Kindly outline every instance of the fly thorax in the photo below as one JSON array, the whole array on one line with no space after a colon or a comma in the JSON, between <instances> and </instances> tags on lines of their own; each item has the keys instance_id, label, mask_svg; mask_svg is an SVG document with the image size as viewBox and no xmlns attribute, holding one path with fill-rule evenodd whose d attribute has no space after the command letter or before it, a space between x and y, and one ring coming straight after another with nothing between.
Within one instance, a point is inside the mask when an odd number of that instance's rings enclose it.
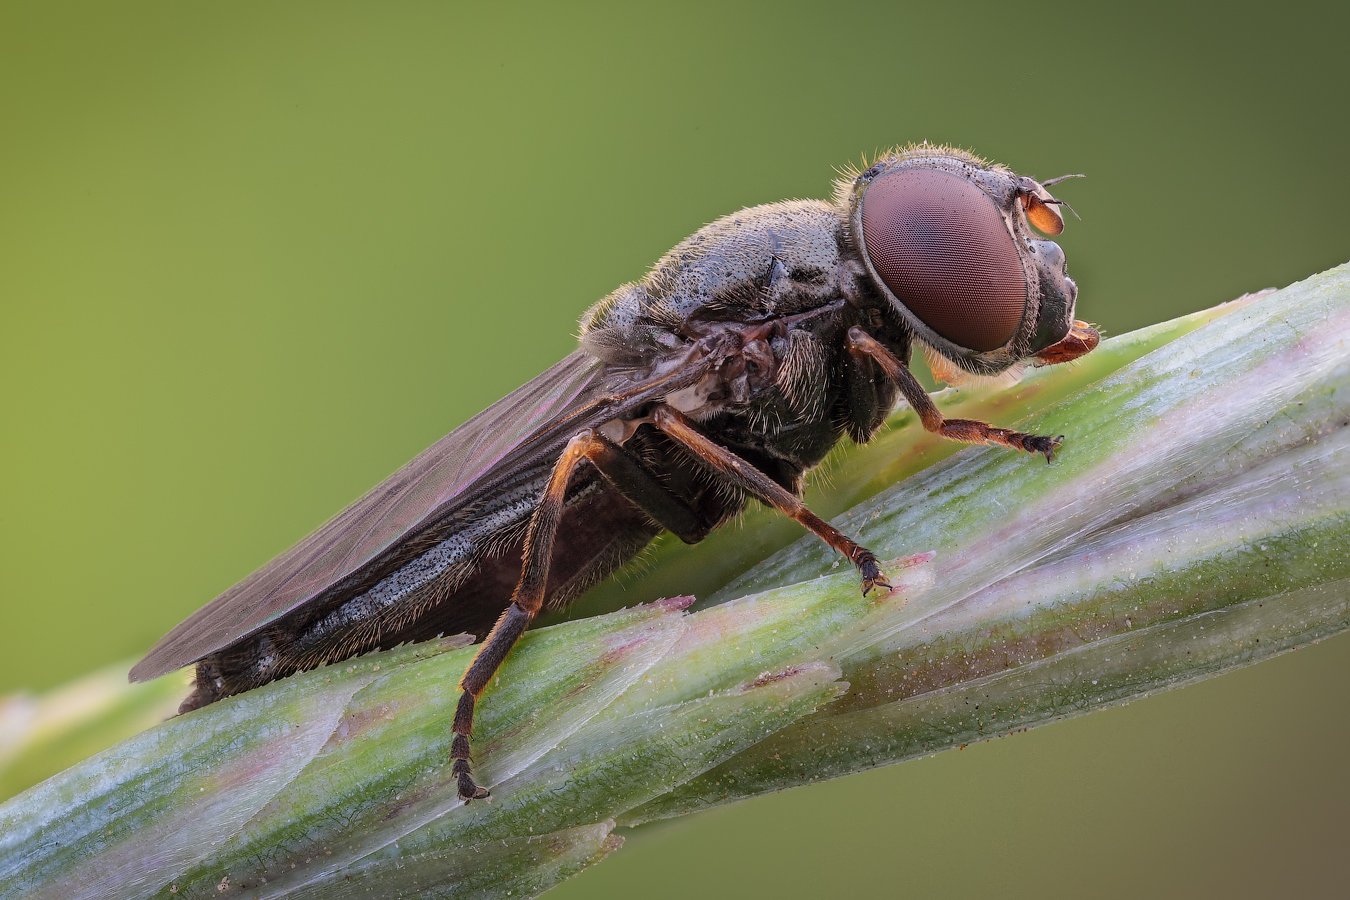
<instances>
[{"instance_id":1,"label":"fly thorax","mask_svg":"<svg viewBox=\"0 0 1350 900\"><path fill-rule=\"evenodd\" d=\"M747 342L738 353L726 359L719 371L723 388L721 393L724 404L730 406L746 406L774 385L778 362L771 346L767 341L758 339Z\"/></svg>"},{"instance_id":2,"label":"fly thorax","mask_svg":"<svg viewBox=\"0 0 1350 900\"><path fill-rule=\"evenodd\" d=\"M696 420L706 418L720 410L721 381L716 372L710 372L697 382L666 395L665 403L676 410Z\"/></svg>"},{"instance_id":3,"label":"fly thorax","mask_svg":"<svg viewBox=\"0 0 1350 900\"><path fill-rule=\"evenodd\" d=\"M665 397L666 404L696 420L702 420L721 412L747 409L763 401L777 391L777 378L780 368L778 356L769 340L754 338L722 349L717 360L700 380Z\"/></svg>"},{"instance_id":4,"label":"fly thorax","mask_svg":"<svg viewBox=\"0 0 1350 900\"><path fill-rule=\"evenodd\" d=\"M794 418L813 421L825 415L830 384L830 355L817 337L806 330L793 330L782 340L775 377L775 386Z\"/></svg>"}]
</instances>

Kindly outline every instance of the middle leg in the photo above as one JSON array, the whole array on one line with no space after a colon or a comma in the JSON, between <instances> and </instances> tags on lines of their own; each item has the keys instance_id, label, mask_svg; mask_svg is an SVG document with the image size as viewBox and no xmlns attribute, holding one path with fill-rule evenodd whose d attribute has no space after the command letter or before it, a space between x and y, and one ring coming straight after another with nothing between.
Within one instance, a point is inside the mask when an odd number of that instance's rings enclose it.
<instances>
[{"instance_id":1,"label":"middle leg","mask_svg":"<svg viewBox=\"0 0 1350 900\"><path fill-rule=\"evenodd\" d=\"M847 558L858 568L863 580L862 590L865 595L874 587L892 588L882 575L875 555L839 531L808 509L801 499L729 449L708 438L685 416L672 408L664 405L653 410L652 421L655 427L692 453L698 461L738 487L801 524Z\"/></svg>"}]
</instances>

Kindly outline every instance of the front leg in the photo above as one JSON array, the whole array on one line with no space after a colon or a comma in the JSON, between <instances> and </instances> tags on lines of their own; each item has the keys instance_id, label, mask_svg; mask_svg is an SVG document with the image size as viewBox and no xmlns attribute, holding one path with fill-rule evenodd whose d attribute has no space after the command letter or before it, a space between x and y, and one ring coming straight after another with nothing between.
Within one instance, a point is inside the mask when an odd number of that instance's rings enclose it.
<instances>
[{"instance_id":1,"label":"front leg","mask_svg":"<svg viewBox=\"0 0 1350 900\"><path fill-rule=\"evenodd\" d=\"M1053 460L1054 454L1062 442L1064 436L1051 437L1019 432L996 427L980 421L961 419L946 419L919 382L904 364L879 342L860 328L854 327L849 330L847 338L850 353L875 361L890 379L895 382L904 398L919 416L925 429L949 439L968 443L1000 445L1027 452L1043 454L1048 462Z\"/></svg>"},{"instance_id":2,"label":"front leg","mask_svg":"<svg viewBox=\"0 0 1350 900\"><path fill-rule=\"evenodd\" d=\"M656 408L652 415L652 421L656 428L684 447L701 463L718 475L770 506L797 521L851 561L861 573L864 595L877 586L889 590L893 587L882 575L875 555L833 527L808 509L801 499L729 449L713 441L696 428L690 420L673 408L663 405Z\"/></svg>"}]
</instances>

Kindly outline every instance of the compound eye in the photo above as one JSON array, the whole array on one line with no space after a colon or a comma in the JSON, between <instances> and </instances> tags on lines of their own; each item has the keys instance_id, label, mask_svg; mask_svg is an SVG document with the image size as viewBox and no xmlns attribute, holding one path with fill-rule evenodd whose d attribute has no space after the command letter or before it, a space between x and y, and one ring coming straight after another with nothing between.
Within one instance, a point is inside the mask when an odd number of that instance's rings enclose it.
<instances>
[{"instance_id":1,"label":"compound eye","mask_svg":"<svg viewBox=\"0 0 1350 900\"><path fill-rule=\"evenodd\" d=\"M1016 335L1027 301L1027 281L1013 238L999 208L980 188L961 176L939 170L903 169L879 176L867 188L862 199L861 222L866 253L874 269L893 295L930 329L960 347L977 352L1002 348Z\"/></svg>"},{"instance_id":2,"label":"compound eye","mask_svg":"<svg viewBox=\"0 0 1350 900\"><path fill-rule=\"evenodd\" d=\"M1023 193L1021 197L1021 203L1029 223L1039 231L1048 236L1054 236L1060 234L1064 229L1064 221L1052 198L1046 199L1030 193Z\"/></svg>"}]
</instances>

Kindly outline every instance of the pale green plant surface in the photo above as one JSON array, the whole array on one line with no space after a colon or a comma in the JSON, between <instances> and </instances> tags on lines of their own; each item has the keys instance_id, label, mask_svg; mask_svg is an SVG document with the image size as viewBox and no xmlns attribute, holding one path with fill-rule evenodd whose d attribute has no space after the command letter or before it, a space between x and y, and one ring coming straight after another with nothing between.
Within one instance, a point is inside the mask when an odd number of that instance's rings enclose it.
<instances>
[{"instance_id":1,"label":"pale green plant surface","mask_svg":"<svg viewBox=\"0 0 1350 900\"><path fill-rule=\"evenodd\" d=\"M982 396L946 393L946 410L1069 438L1053 466L995 448L951 448L918 431L907 410L870 446L842 450L831 463L833 505L811 502L885 558L899 589L888 598L859 597L856 575L806 539L786 543L780 525L731 532L684 556L665 552L639 584L649 587L684 573L710 606L689 614L684 600L660 602L531 632L484 697L475 746L478 769L495 792L491 803L460 804L446 762L454 683L472 652L452 639L376 654L276 683L150 728L0 806L0 896L484 896L536 894L614 850L618 828L925 754L1100 707L1246 664L1342 630L1350 623L1350 265L1284 289L1111 340L1075 366L1037 370L1012 391ZM56 717L37 702L19 711L0 761L26 771L64 726L112 732L107 709L124 704L128 723L178 689L132 701L113 691L90 712Z\"/></svg>"}]
</instances>

